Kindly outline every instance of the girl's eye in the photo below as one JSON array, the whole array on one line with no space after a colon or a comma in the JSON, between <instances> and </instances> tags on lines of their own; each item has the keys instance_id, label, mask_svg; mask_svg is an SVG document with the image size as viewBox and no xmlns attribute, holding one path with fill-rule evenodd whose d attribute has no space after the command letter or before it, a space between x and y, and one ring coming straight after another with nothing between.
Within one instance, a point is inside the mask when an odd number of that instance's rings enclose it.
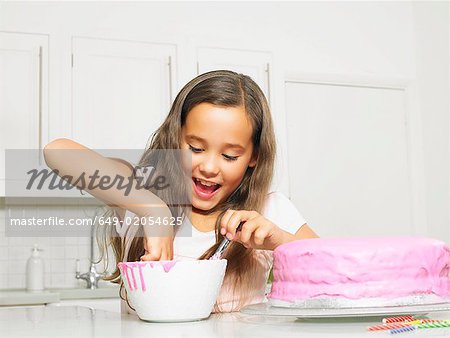
<instances>
[{"instance_id":1,"label":"girl's eye","mask_svg":"<svg viewBox=\"0 0 450 338\"><path fill-rule=\"evenodd\" d=\"M189 144L189 149L195 153L198 153L202 151L202 149L196 148L190 145Z\"/></svg>"},{"instance_id":2,"label":"girl's eye","mask_svg":"<svg viewBox=\"0 0 450 338\"><path fill-rule=\"evenodd\" d=\"M231 156L223 154L224 157L229 161L236 161L238 158L238 156Z\"/></svg>"},{"instance_id":3,"label":"girl's eye","mask_svg":"<svg viewBox=\"0 0 450 338\"><path fill-rule=\"evenodd\" d=\"M231 156L224 154L223 155L227 161L236 161L238 158L238 156ZM199 153L203 151L202 149L193 147L193 146L189 144L189 148L192 152L197 153Z\"/></svg>"}]
</instances>

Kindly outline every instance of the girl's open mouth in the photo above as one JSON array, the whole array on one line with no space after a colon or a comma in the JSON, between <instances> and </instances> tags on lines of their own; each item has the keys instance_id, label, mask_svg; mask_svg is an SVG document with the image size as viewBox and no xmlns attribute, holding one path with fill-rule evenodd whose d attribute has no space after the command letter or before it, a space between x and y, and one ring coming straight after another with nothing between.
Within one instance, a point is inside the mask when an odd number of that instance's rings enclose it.
<instances>
[{"instance_id":1,"label":"girl's open mouth","mask_svg":"<svg viewBox=\"0 0 450 338\"><path fill-rule=\"evenodd\" d=\"M197 195L198 196L203 199L209 199L213 197L220 188L222 186L219 184L212 184L214 183L206 184L202 183L199 179L195 178L193 178L193 183L194 189Z\"/></svg>"}]
</instances>

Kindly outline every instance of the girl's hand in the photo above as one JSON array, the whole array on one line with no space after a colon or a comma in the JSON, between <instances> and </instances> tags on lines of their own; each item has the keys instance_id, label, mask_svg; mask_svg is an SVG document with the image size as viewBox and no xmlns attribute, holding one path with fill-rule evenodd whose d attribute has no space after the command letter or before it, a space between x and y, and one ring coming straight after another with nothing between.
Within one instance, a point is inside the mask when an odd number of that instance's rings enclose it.
<instances>
[{"instance_id":1,"label":"girl's hand","mask_svg":"<svg viewBox=\"0 0 450 338\"><path fill-rule=\"evenodd\" d=\"M148 216L149 220L145 222L144 229L145 238L143 236L143 243L145 251L144 255L140 257L142 261L173 260L173 252L174 230L171 225L157 225L150 223L150 219L155 219L155 217L159 217L162 219L169 219L170 221L171 215L169 208L163 208L158 210L158 214Z\"/></svg>"},{"instance_id":2,"label":"girl's hand","mask_svg":"<svg viewBox=\"0 0 450 338\"><path fill-rule=\"evenodd\" d=\"M270 250L274 250L278 246L286 242L289 234L255 211L237 210L227 210L221 221L221 227L220 232L229 239L239 242L247 248ZM240 222L244 222L240 231L236 232L237 227L239 226Z\"/></svg>"},{"instance_id":3,"label":"girl's hand","mask_svg":"<svg viewBox=\"0 0 450 338\"><path fill-rule=\"evenodd\" d=\"M140 257L141 261L148 261L169 260L173 260L173 237L143 237L145 253L141 258Z\"/></svg>"}]
</instances>

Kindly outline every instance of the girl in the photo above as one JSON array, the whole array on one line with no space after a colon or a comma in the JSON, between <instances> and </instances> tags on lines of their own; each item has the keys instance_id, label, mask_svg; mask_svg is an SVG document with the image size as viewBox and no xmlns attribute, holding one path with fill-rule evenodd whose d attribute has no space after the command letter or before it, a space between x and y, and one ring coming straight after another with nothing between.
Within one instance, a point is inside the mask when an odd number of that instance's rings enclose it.
<instances>
[{"instance_id":1,"label":"girl","mask_svg":"<svg viewBox=\"0 0 450 338\"><path fill-rule=\"evenodd\" d=\"M185 85L177 96L166 119L153 136L139 163L139 167L152 166L151 154L158 149L182 149L192 152L191 175L188 188L184 183L175 185L178 190L169 192L164 197L162 191L155 191L132 189L127 199L114 188L107 191L82 188L112 206L109 212L119 217L122 221L134 216L142 217L183 215L183 224L173 232L158 237L149 236L147 228L139 234L122 227L102 228L101 241L103 251L111 243L117 261L156 260L209 259L225 236L233 241L222 257L228 260L224 282L215 306L215 311L238 311L242 306L263 301L268 274L272 264L272 251L281 244L300 239L317 237L290 201L280 193L269 193L273 172L276 146L270 110L264 94L255 82L248 76L223 70L209 72L198 76ZM59 175L100 170L101 175L121 175L126 177L133 175L129 165L122 160L105 158L70 140L60 139L48 144L44 151L46 162L52 168L59 170ZM176 194L188 194L192 187L192 212L168 206L168 200ZM51 149L84 149L84 155L52 156ZM106 279L121 284L118 268ZM184 229L192 230L192 237L183 237L178 235ZM172 165L171 170L182 178L182 171ZM148 207L137 207L139 201L146 201ZM167 161L162 161L161 173L171 169L163 167ZM235 230L243 222L239 232Z\"/></svg>"}]
</instances>

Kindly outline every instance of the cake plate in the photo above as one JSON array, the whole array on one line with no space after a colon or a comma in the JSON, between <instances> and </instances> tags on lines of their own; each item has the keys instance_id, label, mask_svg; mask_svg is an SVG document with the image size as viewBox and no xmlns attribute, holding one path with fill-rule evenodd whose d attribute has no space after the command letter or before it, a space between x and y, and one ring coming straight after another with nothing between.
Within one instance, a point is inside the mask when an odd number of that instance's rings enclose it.
<instances>
[{"instance_id":1,"label":"cake plate","mask_svg":"<svg viewBox=\"0 0 450 338\"><path fill-rule=\"evenodd\" d=\"M267 302L265 302L246 306L239 311L245 314L273 316L287 316L301 318L325 318L348 317L363 317L386 316L393 316L403 314L410 314L408 315L419 314L423 315L430 312L443 311L450 311L450 302L431 304L421 304L397 306L375 307L334 308L302 308L284 307L272 306Z\"/></svg>"}]
</instances>

